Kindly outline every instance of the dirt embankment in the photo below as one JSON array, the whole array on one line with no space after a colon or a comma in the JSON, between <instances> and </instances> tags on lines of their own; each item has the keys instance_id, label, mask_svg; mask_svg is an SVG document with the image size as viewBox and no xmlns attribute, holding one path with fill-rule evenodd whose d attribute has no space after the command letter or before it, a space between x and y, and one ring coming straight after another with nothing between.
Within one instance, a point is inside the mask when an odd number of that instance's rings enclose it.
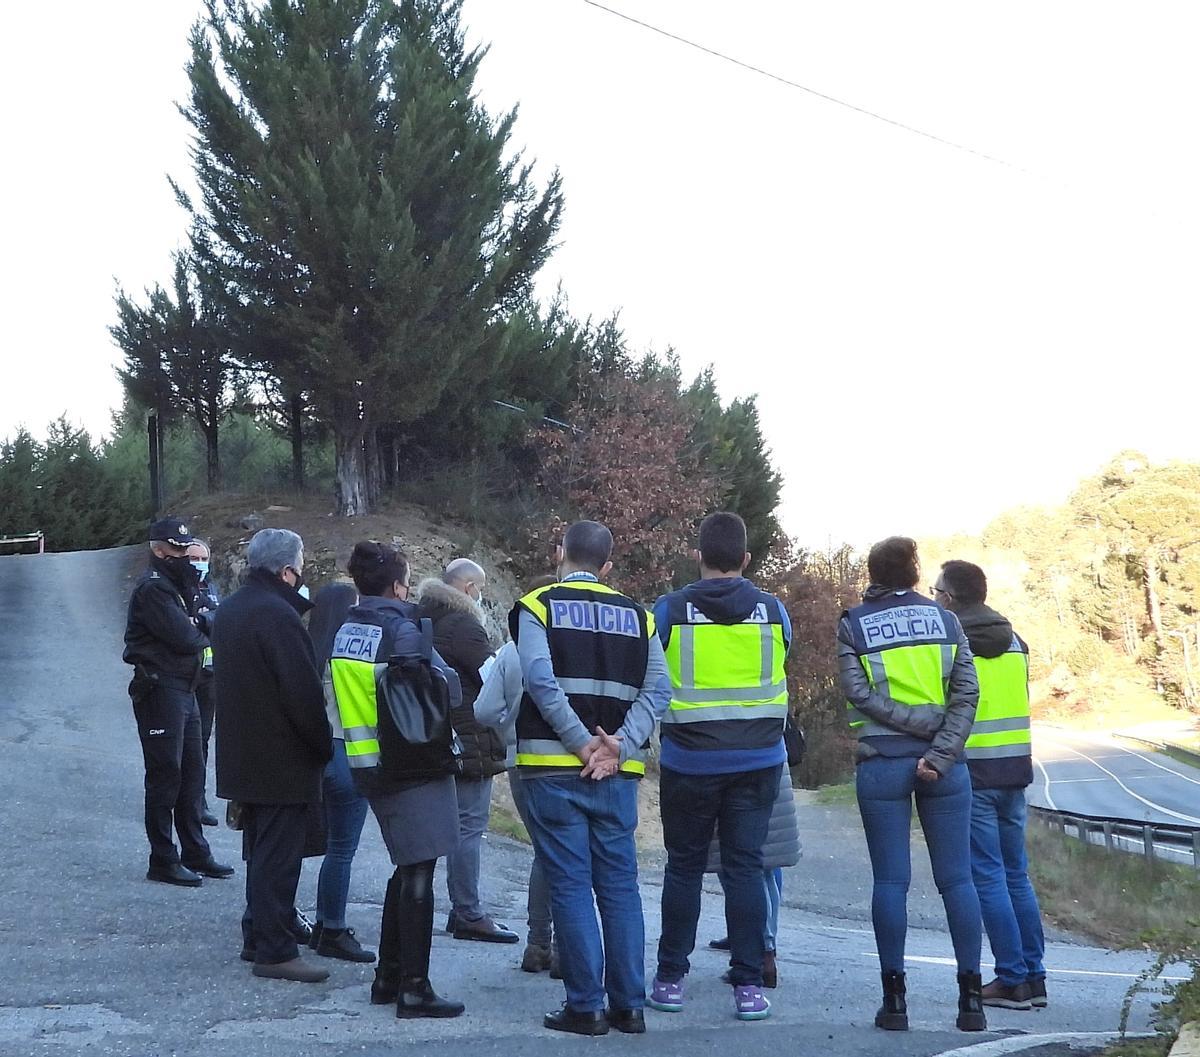
<instances>
[{"instance_id":1,"label":"dirt embankment","mask_svg":"<svg viewBox=\"0 0 1200 1057\"><path fill-rule=\"evenodd\" d=\"M288 528L300 534L305 544L305 578L313 590L344 575L354 543L368 538L395 545L409 556L414 586L426 577L437 575L453 558L468 557L479 563L489 576L484 601L489 633L497 644L503 640L508 611L521 592L511 557L492 541L483 540L463 526L435 521L418 508L391 503L375 514L354 518L337 517L325 502L309 498L277 498L268 496L220 495L180 503L174 512L186 519L192 532L209 542L217 585L226 595L235 589L245 566L246 546L257 527Z\"/></svg>"}]
</instances>

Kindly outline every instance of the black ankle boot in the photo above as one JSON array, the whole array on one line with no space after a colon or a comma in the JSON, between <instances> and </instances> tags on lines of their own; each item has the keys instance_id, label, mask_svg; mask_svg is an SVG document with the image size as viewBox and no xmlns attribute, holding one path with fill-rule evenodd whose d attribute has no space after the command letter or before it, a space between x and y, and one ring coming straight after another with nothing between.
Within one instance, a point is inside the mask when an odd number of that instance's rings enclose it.
<instances>
[{"instance_id":1,"label":"black ankle boot","mask_svg":"<svg viewBox=\"0 0 1200 1057\"><path fill-rule=\"evenodd\" d=\"M980 973L960 973L957 978L959 987L958 1014L956 1024L960 1031L985 1031L987 1026L982 1001L982 979Z\"/></svg>"},{"instance_id":2,"label":"black ankle boot","mask_svg":"<svg viewBox=\"0 0 1200 1057\"><path fill-rule=\"evenodd\" d=\"M444 999L437 995L428 979L418 979L410 978L403 981L397 1000L396 1013L397 1018L449 1018L456 1017L463 1013L465 1008L463 1004Z\"/></svg>"},{"instance_id":3,"label":"black ankle boot","mask_svg":"<svg viewBox=\"0 0 1200 1057\"><path fill-rule=\"evenodd\" d=\"M906 1003L906 980L904 972L886 971L881 973L883 992L883 1001L875 1017L875 1025L881 1029L893 1031L907 1031L909 1027Z\"/></svg>"},{"instance_id":4,"label":"black ankle boot","mask_svg":"<svg viewBox=\"0 0 1200 1057\"><path fill-rule=\"evenodd\" d=\"M398 974L394 975L385 971L381 968L377 968L371 988L370 997L371 1004L383 1005L397 1002L400 990L400 980Z\"/></svg>"}]
</instances>

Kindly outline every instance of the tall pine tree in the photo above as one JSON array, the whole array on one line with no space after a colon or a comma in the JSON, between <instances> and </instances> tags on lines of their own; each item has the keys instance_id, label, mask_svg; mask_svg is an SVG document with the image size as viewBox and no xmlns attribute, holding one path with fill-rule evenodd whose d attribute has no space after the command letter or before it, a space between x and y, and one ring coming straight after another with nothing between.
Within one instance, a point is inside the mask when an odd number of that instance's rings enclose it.
<instances>
[{"instance_id":1,"label":"tall pine tree","mask_svg":"<svg viewBox=\"0 0 1200 1057\"><path fill-rule=\"evenodd\" d=\"M197 244L234 294L233 306L286 390L306 392L334 433L339 513L361 515L369 508L366 459L380 426L413 423L441 404L447 387L486 372L503 350L503 330L510 317L527 303L533 277L550 252L562 205L557 173L539 193L528 166L507 148L517 112L493 120L472 96L475 76L485 52L466 48L460 22L461 0L274 0L258 8L237 0L206 0L207 13L194 30L187 117L195 129L194 163L201 196L192 209L200 235Z\"/></svg>"}]
</instances>

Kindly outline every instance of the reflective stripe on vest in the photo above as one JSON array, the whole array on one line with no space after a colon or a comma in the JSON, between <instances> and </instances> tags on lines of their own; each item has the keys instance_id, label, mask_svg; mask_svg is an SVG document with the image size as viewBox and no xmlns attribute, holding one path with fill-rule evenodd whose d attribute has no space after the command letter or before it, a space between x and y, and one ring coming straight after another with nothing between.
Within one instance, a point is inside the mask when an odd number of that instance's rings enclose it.
<instances>
[{"instance_id":1,"label":"reflective stripe on vest","mask_svg":"<svg viewBox=\"0 0 1200 1057\"><path fill-rule=\"evenodd\" d=\"M1028 692L1028 663L1027 648L1020 638L1014 634L1012 643L1005 653L993 658L974 657L979 686L979 700L972 732L966 743L965 750L968 759L995 759L1027 757L1031 755L1030 711Z\"/></svg>"},{"instance_id":2,"label":"reflective stripe on vest","mask_svg":"<svg viewBox=\"0 0 1200 1057\"><path fill-rule=\"evenodd\" d=\"M202 662L204 667L209 668L213 668L213 651L210 645L204 649Z\"/></svg>"},{"instance_id":3,"label":"reflective stripe on vest","mask_svg":"<svg viewBox=\"0 0 1200 1057\"><path fill-rule=\"evenodd\" d=\"M957 651L955 618L936 603L910 592L899 592L884 603L865 603L847 613L860 662L872 687L894 702L914 708L931 707L944 712L949 679ZM848 722L858 737L905 736L903 732L873 721L847 701Z\"/></svg>"},{"instance_id":4,"label":"reflective stripe on vest","mask_svg":"<svg viewBox=\"0 0 1200 1057\"><path fill-rule=\"evenodd\" d=\"M782 624L766 622L757 612L740 624L690 623L672 625L665 658L673 687L671 705L662 723L672 724L730 720L787 717L788 694L784 665L786 654Z\"/></svg>"},{"instance_id":5,"label":"reflective stripe on vest","mask_svg":"<svg viewBox=\"0 0 1200 1057\"><path fill-rule=\"evenodd\" d=\"M545 768L562 768L581 769L584 763L578 756L572 753L559 741L538 739L519 740L517 744L516 761L517 766ZM619 765L619 771L630 774L645 775L645 763L635 758Z\"/></svg>"}]
</instances>

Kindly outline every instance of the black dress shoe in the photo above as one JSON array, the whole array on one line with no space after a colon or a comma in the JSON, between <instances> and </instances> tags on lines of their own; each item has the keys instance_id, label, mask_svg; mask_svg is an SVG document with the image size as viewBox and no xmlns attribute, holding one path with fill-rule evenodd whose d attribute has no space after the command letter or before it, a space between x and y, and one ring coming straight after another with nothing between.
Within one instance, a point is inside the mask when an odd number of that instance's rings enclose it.
<instances>
[{"instance_id":1,"label":"black dress shoe","mask_svg":"<svg viewBox=\"0 0 1200 1057\"><path fill-rule=\"evenodd\" d=\"M731 951L731 944L728 935L717 939L710 940L707 946L711 949L722 951Z\"/></svg>"},{"instance_id":2,"label":"black dress shoe","mask_svg":"<svg viewBox=\"0 0 1200 1057\"><path fill-rule=\"evenodd\" d=\"M234 867L219 863L211 857L203 863L187 864L187 869L197 874L216 879L226 879L234 875Z\"/></svg>"},{"instance_id":3,"label":"black dress shoe","mask_svg":"<svg viewBox=\"0 0 1200 1057\"><path fill-rule=\"evenodd\" d=\"M640 1034L647 1032L643 1009L631 1009L619 1010L607 1009L604 1014L610 1026L623 1033Z\"/></svg>"},{"instance_id":4,"label":"black dress shoe","mask_svg":"<svg viewBox=\"0 0 1200 1057\"><path fill-rule=\"evenodd\" d=\"M519 935L486 915L476 921L468 921L461 919L457 919L452 934L455 940L471 940L485 942L510 944L519 942Z\"/></svg>"},{"instance_id":5,"label":"black dress shoe","mask_svg":"<svg viewBox=\"0 0 1200 1057\"><path fill-rule=\"evenodd\" d=\"M576 1011L565 1004L560 1010L544 1014L543 1025L549 1029L588 1036L598 1036L607 1034L609 1030L609 1023L603 1011L582 1012Z\"/></svg>"},{"instance_id":6,"label":"black dress shoe","mask_svg":"<svg viewBox=\"0 0 1200 1057\"><path fill-rule=\"evenodd\" d=\"M202 883L202 878L195 872L179 863L174 863L167 866L151 866L146 874L147 880L187 887L199 887Z\"/></svg>"},{"instance_id":7,"label":"black dress shoe","mask_svg":"<svg viewBox=\"0 0 1200 1057\"><path fill-rule=\"evenodd\" d=\"M205 810L202 814L201 822L205 826L214 827L219 825L219 820L211 811Z\"/></svg>"},{"instance_id":8,"label":"black dress shoe","mask_svg":"<svg viewBox=\"0 0 1200 1057\"><path fill-rule=\"evenodd\" d=\"M452 1018L461 1015L466 1007L461 1003L444 999L437 995L428 979L404 981L396 1001L396 1016L403 1019L414 1018Z\"/></svg>"},{"instance_id":9,"label":"black dress shoe","mask_svg":"<svg viewBox=\"0 0 1200 1057\"><path fill-rule=\"evenodd\" d=\"M318 955L359 963L373 963L376 959L375 953L363 948L356 938L352 928L335 929L324 928L319 922L313 932L318 938L314 948Z\"/></svg>"}]
</instances>

